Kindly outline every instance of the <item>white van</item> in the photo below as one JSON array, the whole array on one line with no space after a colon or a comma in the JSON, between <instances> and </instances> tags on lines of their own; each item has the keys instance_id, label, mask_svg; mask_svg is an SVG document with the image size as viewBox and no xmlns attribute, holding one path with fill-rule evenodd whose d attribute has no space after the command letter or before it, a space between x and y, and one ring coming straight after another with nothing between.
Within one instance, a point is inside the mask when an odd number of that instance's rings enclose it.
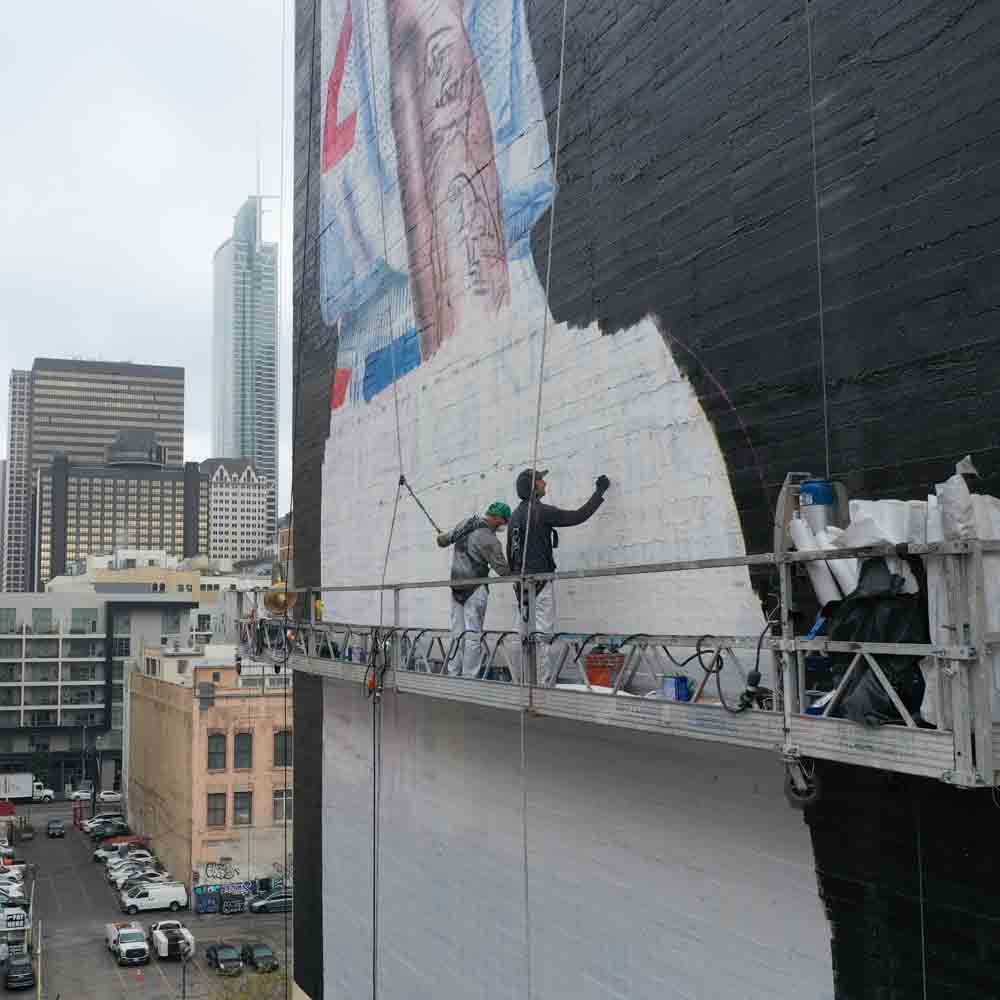
<instances>
[{"instance_id":1,"label":"white van","mask_svg":"<svg viewBox=\"0 0 1000 1000\"><path fill-rule=\"evenodd\" d=\"M134 916L138 911L165 909L176 911L188 907L188 892L183 882L170 882L168 883L149 883L135 886L126 893L121 893L120 904L122 911Z\"/></svg>"}]
</instances>

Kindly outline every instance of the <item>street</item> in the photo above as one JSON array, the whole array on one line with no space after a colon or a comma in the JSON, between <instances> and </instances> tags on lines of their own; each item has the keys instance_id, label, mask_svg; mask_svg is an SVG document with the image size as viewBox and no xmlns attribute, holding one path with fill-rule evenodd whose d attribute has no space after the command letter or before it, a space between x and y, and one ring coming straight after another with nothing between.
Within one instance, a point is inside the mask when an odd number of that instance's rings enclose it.
<instances>
[{"instance_id":1,"label":"street","mask_svg":"<svg viewBox=\"0 0 1000 1000\"><path fill-rule=\"evenodd\" d=\"M148 1000L172 1000L182 996L182 967L180 961L151 959L147 966L119 968L104 945L105 924L123 918L113 889L106 880L104 866L92 860L93 846L88 836L72 827L72 810L69 802L30 806L36 839L18 848L26 861L37 865L34 920L36 932L41 924L41 964L43 996L51 1000L105 1000L132 997ZM291 957L292 914L198 915L189 910L177 913L195 936L196 954L187 969L186 996L190 998L213 998L228 983L206 967L204 956L206 946L222 939L238 947L251 940L270 945L282 966L275 977L289 977L287 995L291 996L291 974L287 960ZM49 818L65 818L68 827L65 839L48 839L44 830ZM146 930L152 922L176 916L168 912L151 912L136 917ZM244 971L242 978L257 977L258 973Z\"/></svg>"}]
</instances>

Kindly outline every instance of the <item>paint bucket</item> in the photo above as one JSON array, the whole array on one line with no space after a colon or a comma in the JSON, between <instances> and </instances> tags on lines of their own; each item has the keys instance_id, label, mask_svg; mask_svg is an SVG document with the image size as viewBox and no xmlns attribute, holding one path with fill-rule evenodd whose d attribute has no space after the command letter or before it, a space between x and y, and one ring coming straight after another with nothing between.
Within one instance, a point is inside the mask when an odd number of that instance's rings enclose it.
<instances>
[{"instance_id":1,"label":"paint bucket","mask_svg":"<svg viewBox=\"0 0 1000 1000\"><path fill-rule=\"evenodd\" d=\"M836 495L832 481L823 479L804 480L800 485L800 492L799 503L801 514L814 533L824 530L832 521L833 508L836 504Z\"/></svg>"},{"instance_id":2,"label":"paint bucket","mask_svg":"<svg viewBox=\"0 0 1000 1000\"><path fill-rule=\"evenodd\" d=\"M689 702L691 698L691 686L689 678L685 675L663 674L661 678L661 692L664 697L679 702Z\"/></svg>"}]
</instances>

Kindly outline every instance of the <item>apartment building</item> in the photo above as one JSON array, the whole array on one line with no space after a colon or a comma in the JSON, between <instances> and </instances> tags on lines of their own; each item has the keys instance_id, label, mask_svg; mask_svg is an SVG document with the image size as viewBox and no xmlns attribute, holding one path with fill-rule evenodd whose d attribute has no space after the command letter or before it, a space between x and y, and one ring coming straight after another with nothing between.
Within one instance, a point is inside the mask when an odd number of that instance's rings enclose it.
<instances>
[{"instance_id":1,"label":"apartment building","mask_svg":"<svg viewBox=\"0 0 1000 1000\"><path fill-rule=\"evenodd\" d=\"M132 827L155 838L160 855L178 878L189 872L192 886L284 878L291 868L292 822L292 704L289 674L275 672L271 664L249 663L236 670L236 645L210 645L201 649L147 649L142 665L131 678L128 720L127 808Z\"/></svg>"},{"instance_id":2,"label":"apartment building","mask_svg":"<svg viewBox=\"0 0 1000 1000\"><path fill-rule=\"evenodd\" d=\"M105 595L83 592L0 595L0 771L39 770L39 754L44 755L48 781L59 795L85 777L93 780L103 765L114 765L109 772L116 781L122 767L124 710L129 673L147 645L158 647L188 634L191 600L179 594L119 593Z\"/></svg>"},{"instance_id":3,"label":"apartment building","mask_svg":"<svg viewBox=\"0 0 1000 1000\"><path fill-rule=\"evenodd\" d=\"M0 566L0 590L7 592L20 592L28 589L30 572L31 492L30 437L31 371L13 370L10 375L8 410L8 456L3 523L3 557Z\"/></svg>"}]
</instances>

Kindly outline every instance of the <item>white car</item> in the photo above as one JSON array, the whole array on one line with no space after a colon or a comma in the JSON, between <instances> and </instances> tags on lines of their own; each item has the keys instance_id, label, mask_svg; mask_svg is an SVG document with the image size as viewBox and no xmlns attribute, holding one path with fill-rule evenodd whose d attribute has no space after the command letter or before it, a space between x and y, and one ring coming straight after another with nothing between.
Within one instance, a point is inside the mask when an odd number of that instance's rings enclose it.
<instances>
[{"instance_id":1,"label":"white car","mask_svg":"<svg viewBox=\"0 0 1000 1000\"><path fill-rule=\"evenodd\" d=\"M93 817L82 824L83 830L89 834L93 829L107 820L116 819L123 819L120 811L109 812L98 813Z\"/></svg>"},{"instance_id":2,"label":"white car","mask_svg":"<svg viewBox=\"0 0 1000 1000\"><path fill-rule=\"evenodd\" d=\"M71 801L90 801L93 792L89 789L78 789L71 792L67 798Z\"/></svg>"},{"instance_id":3,"label":"white car","mask_svg":"<svg viewBox=\"0 0 1000 1000\"><path fill-rule=\"evenodd\" d=\"M112 884L120 891L126 882L137 876L150 875L154 875L158 874L157 869L149 868L143 866L132 869L118 870L110 874L108 880Z\"/></svg>"},{"instance_id":4,"label":"white car","mask_svg":"<svg viewBox=\"0 0 1000 1000\"><path fill-rule=\"evenodd\" d=\"M124 859L120 859L113 855L107 862L107 873L110 874L127 866L138 866L147 867L156 861L155 856L150 852L146 850L136 850L128 853Z\"/></svg>"},{"instance_id":5,"label":"white car","mask_svg":"<svg viewBox=\"0 0 1000 1000\"><path fill-rule=\"evenodd\" d=\"M119 803L123 800L120 791L107 790L102 790L97 797L98 802L103 803Z\"/></svg>"}]
</instances>

